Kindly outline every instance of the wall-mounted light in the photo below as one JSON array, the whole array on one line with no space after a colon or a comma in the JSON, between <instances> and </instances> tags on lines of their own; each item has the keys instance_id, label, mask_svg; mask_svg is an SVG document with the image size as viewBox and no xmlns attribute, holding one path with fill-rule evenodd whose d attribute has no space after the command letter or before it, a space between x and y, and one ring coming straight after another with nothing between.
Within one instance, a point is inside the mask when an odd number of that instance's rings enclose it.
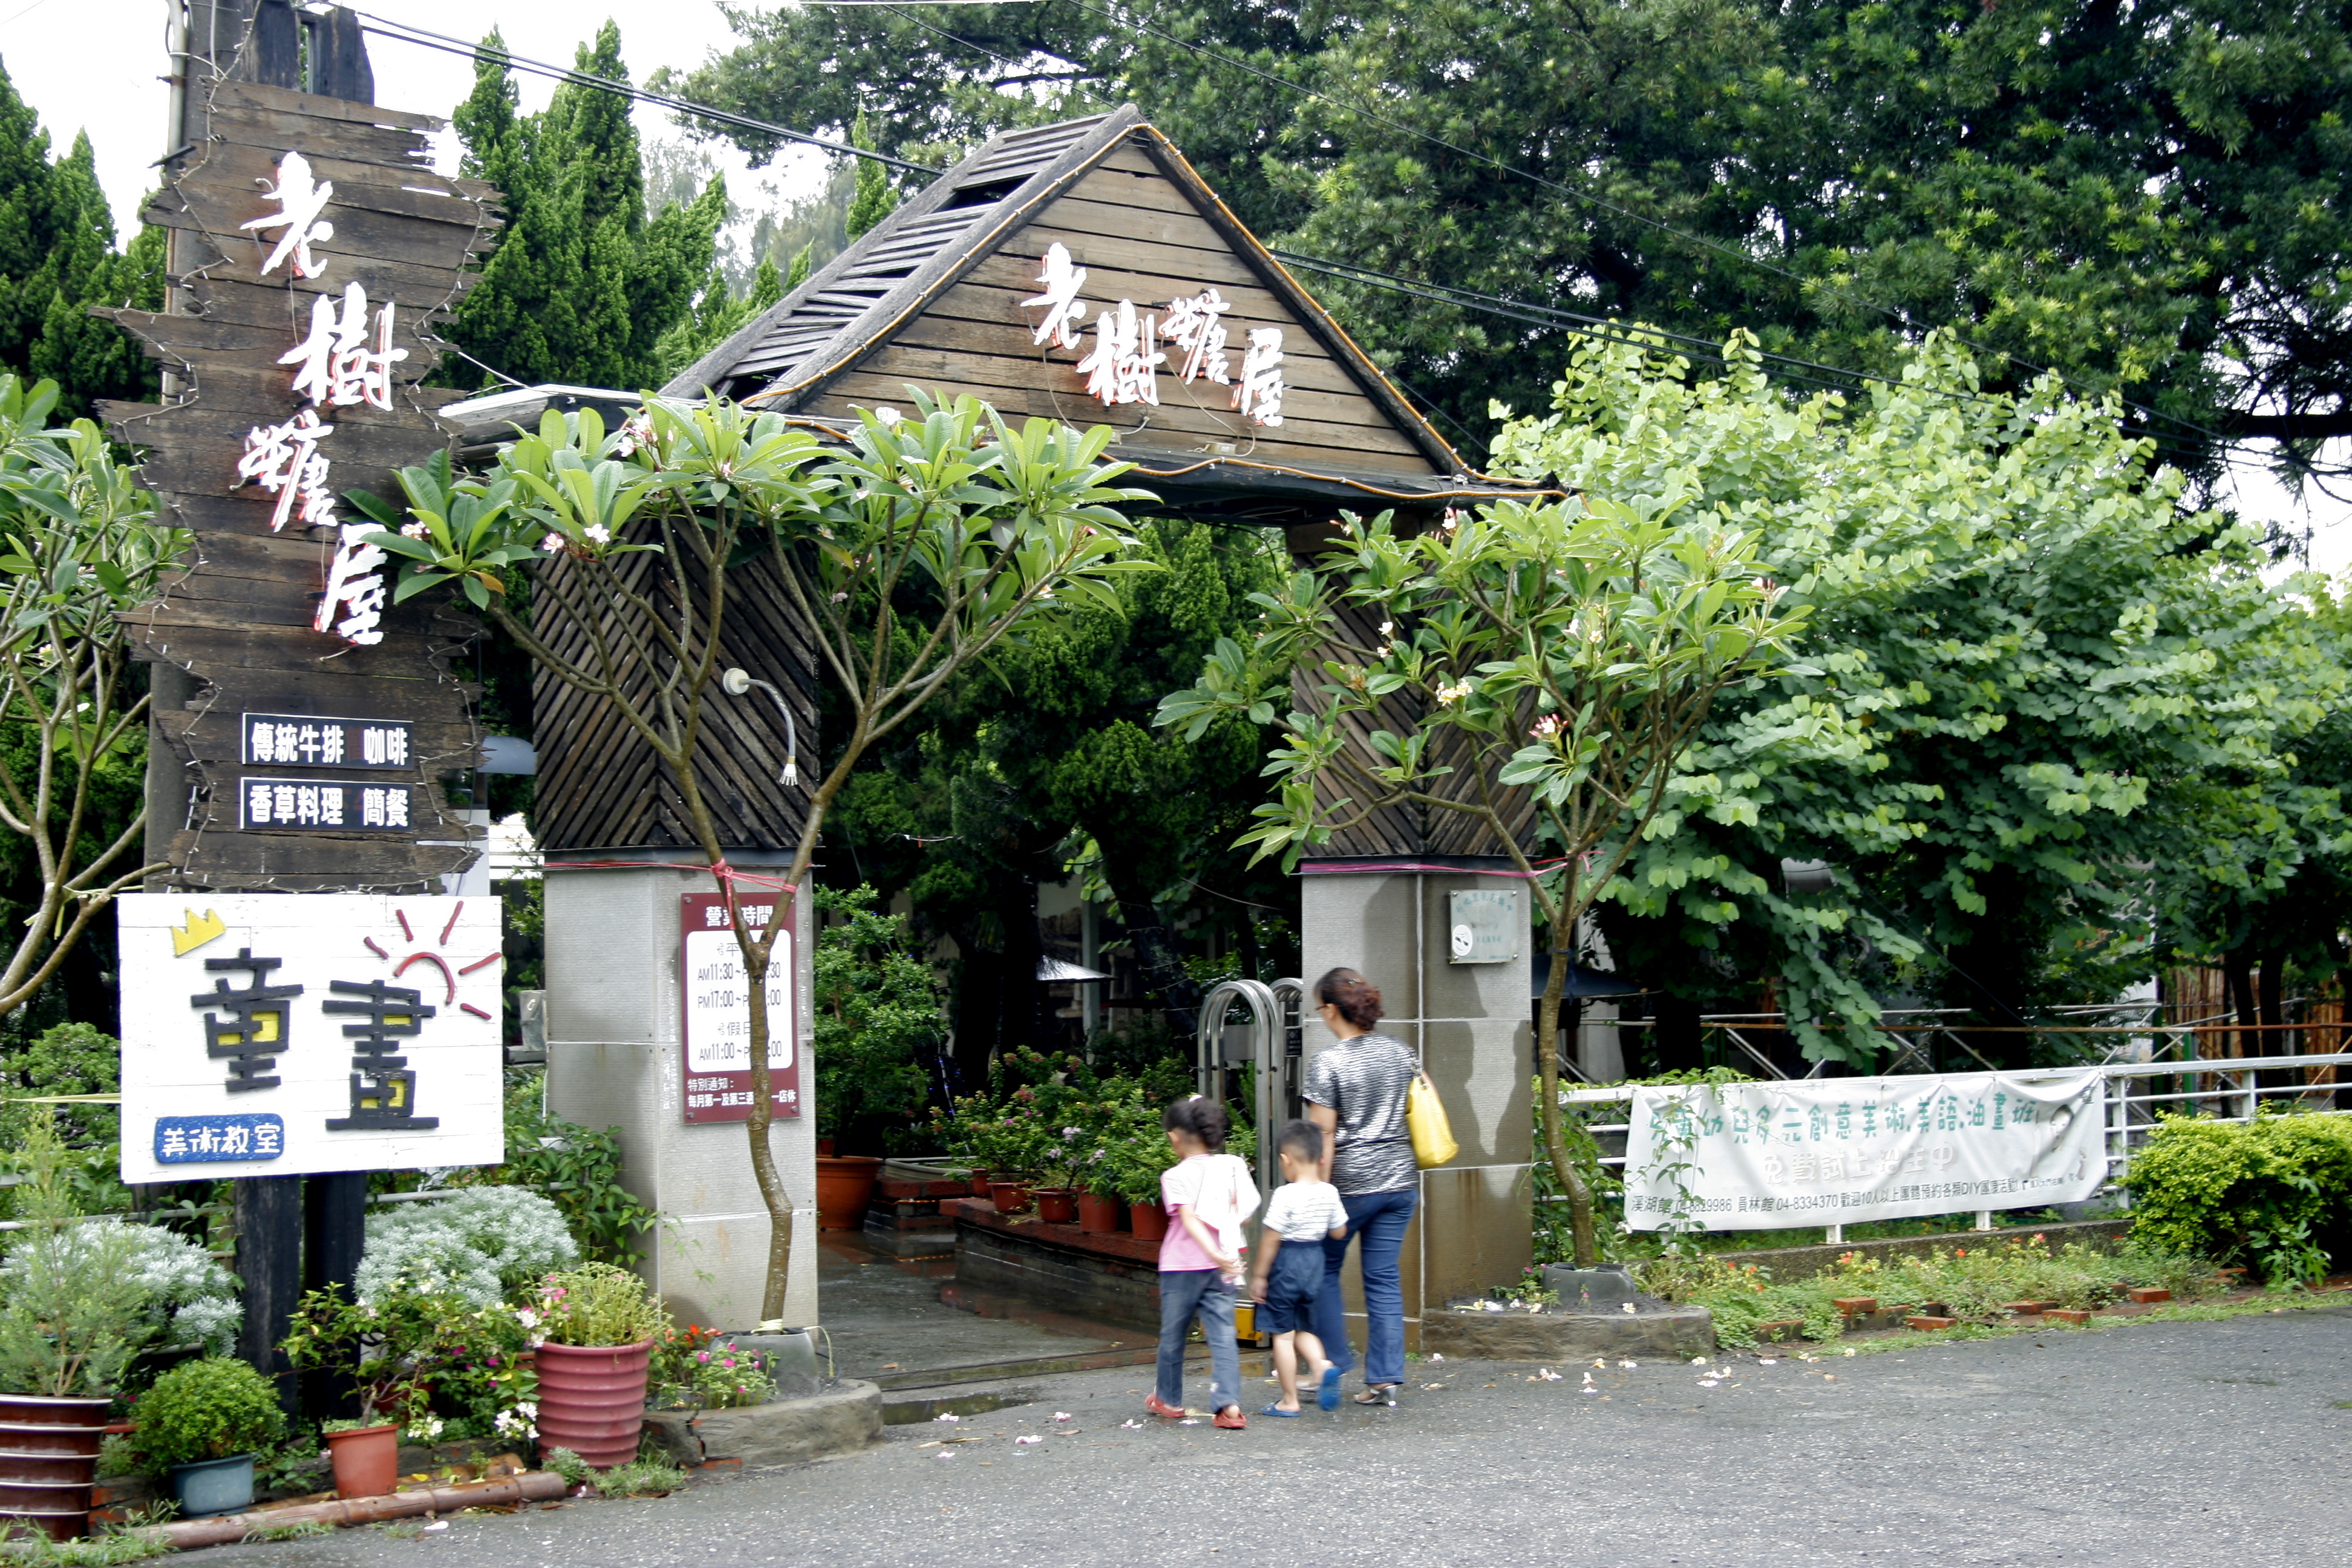
<instances>
[{"instance_id":1,"label":"wall-mounted light","mask_svg":"<svg viewBox=\"0 0 2352 1568\"><path fill-rule=\"evenodd\" d=\"M722 673L720 683L723 692L733 697L742 697L754 688L765 691L774 702L785 724L787 735L787 753L778 782L788 787L796 787L799 782L796 763L797 745L796 728L792 712L781 691L772 683L753 678L741 668L730 668Z\"/></svg>"}]
</instances>

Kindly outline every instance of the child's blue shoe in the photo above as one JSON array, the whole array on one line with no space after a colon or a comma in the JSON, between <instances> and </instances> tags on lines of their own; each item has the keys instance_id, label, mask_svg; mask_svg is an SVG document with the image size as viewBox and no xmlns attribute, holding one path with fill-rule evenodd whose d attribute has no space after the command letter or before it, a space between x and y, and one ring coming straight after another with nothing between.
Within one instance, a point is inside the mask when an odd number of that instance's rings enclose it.
<instances>
[{"instance_id":1,"label":"child's blue shoe","mask_svg":"<svg viewBox=\"0 0 2352 1568\"><path fill-rule=\"evenodd\" d=\"M1280 1408L1276 1403L1271 1403L1263 1409L1261 1414L1267 1416L1289 1418L1299 1417L1304 1412L1297 1410L1286 1410Z\"/></svg>"},{"instance_id":2,"label":"child's blue shoe","mask_svg":"<svg viewBox=\"0 0 2352 1568\"><path fill-rule=\"evenodd\" d=\"M1340 1403L1340 1386L1341 1373L1336 1365L1328 1365L1321 1378L1318 1394L1318 1408L1326 1412L1337 1411Z\"/></svg>"}]
</instances>

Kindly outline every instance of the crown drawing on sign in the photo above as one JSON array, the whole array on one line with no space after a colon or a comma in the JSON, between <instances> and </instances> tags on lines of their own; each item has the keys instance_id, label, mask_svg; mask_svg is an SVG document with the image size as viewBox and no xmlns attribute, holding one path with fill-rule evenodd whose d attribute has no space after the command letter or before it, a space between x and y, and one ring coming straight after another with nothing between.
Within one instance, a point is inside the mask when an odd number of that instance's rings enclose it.
<instances>
[{"instance_id":1,"label":"crown drawing on sign","mask_svg":"<svg viewBox=\"0 0 2352 1568\"><path fill-rule=\"evenodd\" d=\"M183 956L224 934L226 923L208 909L202 917L197 917L192 910L183 910L186 919L186 925L169 927L175 956Z\"/></svg>"}]
</instances>

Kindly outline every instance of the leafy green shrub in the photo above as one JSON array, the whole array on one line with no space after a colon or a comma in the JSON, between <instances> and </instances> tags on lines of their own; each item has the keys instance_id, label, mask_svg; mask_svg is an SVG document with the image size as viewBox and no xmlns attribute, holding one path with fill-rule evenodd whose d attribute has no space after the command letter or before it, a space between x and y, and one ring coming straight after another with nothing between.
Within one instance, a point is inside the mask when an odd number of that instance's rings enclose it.
<instances>
[{"instance_id":1,"label":"leafy green shrub","mask_svg":"<svg viewBox=\"0 0 2352 1568\"><path fill-rule=\"evenodd\" d=\"M761 1405L773 1399L777 1388L760 1352L741 1348L717 1331L691 1323L681 1329L667 1325L656 1338L649 1370L650 1402L663 1408L723 1409Z\"/></svg>"},{"instance_id":2,"label":"leafy green shrub","mask_svg":"<svg viewBox=\"0 0 2352 1568\"><path fill-rule=\"evenodd\" d=\"M2053 1254L2039 1235L2024 1240L1987 1240L1983 1245L1938 1249L1925 1257L1884 1258L1848 1252L1834 1269L1804 1280L1776 1284L1769 1269L1717 1258L1670 1255L1637 1268L1643 1289L1668 1300L1708 1307L1721 1344L1752 1346L1760 1324L1781 1321L1801 1321L1803 1338L1826 1342L1843 1333L1843 1319L1832 1303L1840 1299L1874 1298L1883 1311L1915 1309L1934 1303L1967 1323L2004 1321L2011 1301L2036 1300L2082 1310L2115 1301L2131 1286L2161 1285L2183 1301L2219 1291L2222 1284L2210 1258L2168 1251L2144 1242L2113 1252L2076 1242Z\"/></svg>"},{"instance_id":3,"label":"leafy green shrub","mask_svg":"<svg viewBox=\"0 0 2352 1568\"><path fill-rule=\"evenodd\" d=\"M276 1442L284 1433L284 1415L269 1382L247 1363L234 1359L208 1357L180 1365L163 1374L136 1405L138 1447L151 1464L158 1468L218 1458L257 1450Z\"/></svg>"},{"instance_id":4,"label":"leafy green shrub","mask_svg":"<svg viewBox=\"0 0 2352 1568\"><path fill-rule=\"evenodd\" d=\"M2132 1196L2135 1237L2166 1251L2248 1262L2272 1285L2309 1282L2325 1274L2330 1257L2328 1243L2342 1247L2352 1230L2352 1119L2317 1114L2263 1115L2250 1125L2185 1117L2166 1117L2135 1157L2122 1183Z\"/></svg>"},{"instance_id":5,"label":"leafy green shrub","mask_svg":"<svg viewBox=\"0 0 2352 1568\"><path fill-rule=\"evenodd\" d=\"M0 1056L0 1079L13 1094L41 1096L114 1094L120 1092L120 1042L87 1023L66 1022L48 1027L24 1049ZM54 1107L58 1135L69 1148L108 1148L119 1140L121 1110L118 1105L79 1103ZM20 1100L0 1106L0 1141L13 1148L21 1144L39 1107Z\"/></svg>"},{"instance_id":6,"label":"leafy green shrub","mask_svg":"<svg viewBox=\"0 0 2352 1568\"><path fill-rule=\"evenodd\" d=\"M6 1256L5 1296L0 1296L0 1391L67 1397L112 1393L136 1351L154 1331L148 1316L151 1299L135 1268L142 1243L133 1226L83 1225L67 1174L71 1155L59 1140L53 1119L44 1106L28 1127L22 1154L31 1178L16 1190L16 1210L26 1226Z\"/></svg>"},{"instance_id":7,"label":"leafy green shrub","mask_svg":"<svg viewBox=\"0 0 2352 1568\"><path fill-rule=\"evenodd\" d=\"M549 1342L572 1346L622 1346L660 1337L670 1322L667 1313L638 1276L607 1264L586 1264L546 1277L539 1296L540 1326Z\"/></svg>"},{"instance_id":8,"label":"leafy green shrub","mask_svg":"<svg viewBox=\"0 0 2352 1568\"><path fill-rule=\"evenodd\" d=\"M461 1187L446 1199L385 1205L368 1215L364 1249L355 1285L362 1303L373 1302L398 1279L425 1294L455 1293L478 1309L496 1307L511 1293L554 1268L580 1261L580 1250L557 1204L535 1193L513 1186Z\"/></svg>"},{"instance_id":9,"label":"leafy green shrub","mask_svg":"<svg viewBox=\"0 0 2352 1568\"><path fill-rule=\"evenodd\" d=\"M813 1054L817 1078L817 1130L820 1134L878 1137L887 1149L911 1143L916 1118L929 1093L925 1055L935 1055L947 1029L933 967L916 952L906 917L876 912L871 907L877 895L870 886L845 891L818 886L814 892L819 914L835 917L819 928L812 954L814 1005Z\"/></svg>"},{"instance_id":10,"label":"leafy green shrub","mask_svg":"<svg viewBox=\"0 0 2352 1568\"><path fill-rule=\"evenodd\" d=\"M585 1260L628 1266L643 1257L635 1240L661 1216L640 1204L621 1179L622 1157L617 1127L594 1131L544 1110L544 1068L512 1074L506 1103L506 1157L503 1164L459 1176L457 1184L509 1186L528 1189L555 1204Z\"/></svg>"}]
</instances>

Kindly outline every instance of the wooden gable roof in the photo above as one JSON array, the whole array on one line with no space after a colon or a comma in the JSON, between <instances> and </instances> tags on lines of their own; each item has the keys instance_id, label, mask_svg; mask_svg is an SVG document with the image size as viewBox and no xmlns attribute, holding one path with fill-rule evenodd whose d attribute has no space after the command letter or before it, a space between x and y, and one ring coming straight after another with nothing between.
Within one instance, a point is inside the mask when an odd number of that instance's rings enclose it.
<instances>
[{"instance_id":1,"label":"wooden gable roof","mask_svg":"<svg viewBox=\"0 0 2352 1568\"><path fill-rule=\"evenodd\" d=\"M1170 142L1131 109L998 135L932 184L774 306L671 382L665 392L690 398L709 390L833 425L848 420L853 407L905 403L907 387L981 395L1010 417L1041 416L1118 429L1112 455L1140 466L1136 479L1179 507L1292 523L1335 505L1423 509L1528 492L1527 486L1475 475L1310 296L1234 216ZM1176 374L1181 350L1157 375L1159 402L1107 405L1089 395L1078 351L1035 341L1043 309L1023 303L1039 293L1047 249L1058 243L1085 272L1088 345L1097 338L1091 318L1126 300L1152 314L1213 286L1231 307L1224 320L1236 368L1252 328L1281 328L1285 387L1279 426L1257 425L1232 409L1230 387Z\"/></svg>"}]
</instances>

